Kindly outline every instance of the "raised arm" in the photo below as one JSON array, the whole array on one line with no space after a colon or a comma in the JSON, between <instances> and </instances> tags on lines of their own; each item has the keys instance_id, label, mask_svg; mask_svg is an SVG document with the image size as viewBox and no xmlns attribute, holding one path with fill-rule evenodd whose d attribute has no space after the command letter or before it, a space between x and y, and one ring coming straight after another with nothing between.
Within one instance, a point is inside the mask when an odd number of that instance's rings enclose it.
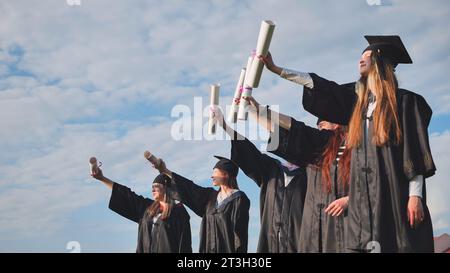
<instances>
[{"instance_id":1,"label":"raised arm","mask_svg":"<svg viewBox=\"0 0 450 273\"><path fill-rule=\"evenodd\" d=\"M212 188L202 187L196 184L192 181L176 173L172 173L172 177L171 186L177 194L174 198L178 200L187 206L195 213L199 216L203 217L206 211L207 206L209 202L213 200L213 196L216 191Z\"/></svg>"},{"instance_id":2,"label":"raised arm","mask_svg":"<svg viewBox=\"0 0 450 273\"><path fill-rule=\"evenodd\" d=\"M303 99L303 106L305 110L318 117L331 122L343 125L347 125L352 115L354 106L357 100L357 95L355 92L355 83L344 84L342 85L332 81L327 80L313 73L300 72L280 67L275 64L270 53L263 61L269 70L283 78L304 86Z\"/></svg>"},{"instance_id":3,"label":"raised arm","mask_svg":"<svg viewBox=\"0 0 450 273\"><path fill-rule=\"evenodd\" d=\"M278 75L281 75L282 71L282 68L277 66L274 62L272 56L270 52L269 51L265 58L262 58L262 60L264 63L267 69L272 72Z\"/></svg>"},{"instance_id":4,"label":"raised arm","mask_svg":"<svg viewBox=\"0 0 450 273\"><path fill-rule=\"evenodd\" d=\"M218 122L231 137L231 160L237 164L244 172L251 179L259 186L267 181L268 181L268 171L276 166L276 160L260 152L254 144L227 125L223 117L221 110L217 108L213 108L213 118L217 120Z\"/></svg>"},{"instance_id":5,"label":"raised arm","mask_svg":"<svg viewBox=\"0 0 450 273\"><path fill-rule=\"evenodd\" d=\"M316 164L318 159L320 158L324 148L333 132L326 130L320 130L308 126L302 122L292 119L291 125L291 129L287 130L281 127L270 135L268 150L270 152L277 155L290 162L300 166L310 164ZM272 145L272 143L277 143L277 146ZM276 137L278 141L273 141Z\"/></svg>"},{"instance_id":6,"label":"raised arm","mask_svg":"<svg viewBox=\"0 0 450 273\"><path fill-rule=\"evenodd\" d=\"M162 159L159 165L154 167L160 171L158 172L165 174L171 178L171 192L173 192L173 198L181 202L187 206L195 213L202 218L205 212L208 202L212 200L212 196L215 192L214 189L202 187L196 184L190 180L172 171L167 168L165 163Z\"/></svg>"},{"instance_id":7,"label":"raised arm","mask_svg":"<svg viewBox=\"0 0 450 273\"><path fill-rule=\"evenodd\" d=\"M127 187L111 180L103 175L102 171L99 169L98 173L92 174L93 177L101 181L108 187L112 189L112 191L109 204L109 208L117 213L122 216L134 222L139 223L142 216L145 211L154 201L137 194Z\"/></svg>"},{"instance_id":8,"label":"raised arm","mask_svg":"<svg viewBox=\"0 0 450 273\"><path fill-rule=\"evenodd\" d=\"M249 101L251 111L249 111L251 117L254 118L261 127L266 128L266 130L270 132L274 132L276 125L290 131L292 118L290 116L282 114L272 110L268 107L263 107L258 103L254 97L248 97L244 99Z\"/></svg>"},{"instance_id":9,"label":"raised arm","mask_svg":"<svg viewBox=\"0 0 450 273\"><path fill-rule=\"evenodd\" d=\"M104 176L102 170L99 168L97 168L97 172L96 173L92 173L91 176L96 179L100 181L108 187L108 188L113 189L113 187L114 181L113 181L109 179Z\"/></svg>"},{"instance_id":10,"label":"raised arm","mask_svg":"<svg viewBox=\"0 0 450 273\"><path fill-rule=\"evenodd\" d=\"M310 75L313 81L313 87L311 88L305 86L304 89L302 102L305 110L317 117L328 121L334 123L345 125L349 123L355 105L357 100L357 95L355 91L355 83L351 83L342 85L336 83L322 78L316 74L310 72Z\"/></svg>"}]
</instances>

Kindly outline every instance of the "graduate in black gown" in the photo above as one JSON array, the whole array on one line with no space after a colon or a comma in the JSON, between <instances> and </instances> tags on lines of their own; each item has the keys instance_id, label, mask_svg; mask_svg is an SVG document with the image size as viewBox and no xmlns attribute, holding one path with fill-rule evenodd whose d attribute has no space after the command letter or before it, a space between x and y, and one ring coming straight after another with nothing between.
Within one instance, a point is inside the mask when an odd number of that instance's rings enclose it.
<instances>
[{"instance_id":1,"label":"graduate in black gown","mask_svg":"<svg viewBox=\"0 0 450 273\"><path fill-rule=\"evenodd\" d=\"M378 252L433 252L433 233L431 219L426 202L426 190L425 179L433 175L436 169L431 154L427 129L432 115L432 110L422 96L407 90L399 88L394 69L400 63L413 63L399 36L365 36L370 45L363 52L359 64L360 79L355 83L341 85L323 78L313 73L304 73L276 67L270 55L264 60L268 69L284 77L300 84L304 85L303 105L306 110L320 118L349 126L347 145L352 149L346 246L349 251L363 252L367 251Z\"/></svg>"},{"instance_id":2,"label":"graduate in black gown","mask_svg":"<svg viewBox=\"0 0 450 273\"><path fill-rule=\"evenodd\" d=\"M200 232L200 240L199 253L246 253L248 246L248 229L250 201L244 192L239 190L236 178L239 170L236 164L230 160L219 156L214 156L219 160L213 168L212 180L214 186L221 187L218 191L211 187L202 187L182 176L169 170L166 166L165 162L161 160L158 166L153 166L171 178L171 187L175 190L174 198L180 201L190 208L197 215L202 218Z\"/></svg>"},{"instance_id":3,"label":"graduate in black gown","mask_svg":"<svg viewBox=\"0 0 450 273\"><path fill-rule=\"evenodd\" d=\"M300 250L304 253L339 253L346 252L345 243L345 232L348 201L348 188L350 165L350 151L345 146L346 127L320 120L316 123L320 129L310 127L292 118L290 130L280 130L279 139L279 149L272 152L283 158L307 165L307 177L308 181L300 235L301 246Z\"/></svg>"},{"instance_id":4,"label":"graduate in black gown","mask_svg":"<svg viewBox=\"0 0 450 273\"><path fill-rule=\"evenodd\" d=\"M170 190L168 186L170 183L170 178L161 174L154 179L152 187L153 200L136 194L127 187L111 180L103 175L102 169L98 169L97 173L92 174L93 177L101 181L107 186L112 189L112 192L109 204L109 208L124 217L139 224L138 231L138 236L136 253L192 253L191 238L190 217L187 211L181 203L176 204L171 198Z\"/></svg>"},{"instance_id":5,"label":"graduate in black gown","mask_svg":"<svg viewBox=\"0 0 450 273\"><path fill-rule=\"evenodd\" d=\"M269 144L269 151L284 159L302 166L306 166L307 178L306 197L304 197L304 206L301 221L301 228L289 236L298 246L297 251L304 253L309 252L345 252L345 236L346 210L348 202L348 189L350 158L350 151L345 148L346 127L320 120L316 123L320 129L310 127L290 117L276 112L269 109L264 113L259 114L252 111L250 116L257 118L258 123L271 131L269 143L272 144L274 139L278 139L276 148ZM265 110L252 96L248 98L252 110L259 109ZM290 210L293 215L298 214L291 204ZM295 194L292 198L298 198ZM278 123L278 127L273 127Z\"/></svg>"},{"instance_id":6,"label":"graduate in black gown","mask_svg":"<svg viewBox=\"0 0 450 273\"><path fill-rule=\"evenodd\" d=\"M260 216L261 226L258 245L257 252L262 253L295 253L300 252L302 242L299 237L301 228L303 210L306 191L306 172L304 167L299 167L294 164L287 162L282 163L278 160L260 152L249 140L236 132L225 123L221 110L217 107L212 107L213 117L224 129L231 137L231 158L244 172L244 173L256 183L260 189Z\"/></svg>"}]
</instances>

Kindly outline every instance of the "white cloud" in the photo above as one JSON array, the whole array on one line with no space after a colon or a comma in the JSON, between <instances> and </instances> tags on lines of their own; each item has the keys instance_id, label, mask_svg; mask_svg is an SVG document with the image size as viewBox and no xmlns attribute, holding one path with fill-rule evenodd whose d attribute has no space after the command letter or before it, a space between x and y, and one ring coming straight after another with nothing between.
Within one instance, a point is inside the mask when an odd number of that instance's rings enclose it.
<instances>
[{"instance_id":1,"label":"white cloud","mask_svg":"<svg viewBox=\"0 0 450 273\"><path fill-rule=\"evenodd\" d=\"M242 1L154 1L82 1L82 6L70 7L63 1L1 1L0 49L0 163L0 233L32 237L42 232L51 233L69 227L68 215L105 197L106 191L94 186L87 172L87 158L95 154L104 164L105 173L139 192L147 192L152 177L156 174L143 159L142 152L147 149L164 158L173 169L197 181L205 181L209 176L213 162L211 154L229 155L229 141L172 141L170 134L170 108L177 103L192 106L194 96L208 97L208 85L217 82L222 84L221 105L230 101L239 72L256 41L260 20L273 19L277 24L271 48L276 64L290 68L315 72L342 83L357 79L356 66L360 53L366 44L362 36L371 33L397 33L402 36L416 64L399 68L400 78L405 87L423 93L437 114L449 114L450 107L449 87L446 72L450 69L447 55L450 37L446 28L450 19L447 1L394 1L388 7L369 7L364 0L345 3L334 1L260 1L253 3ZM280 111L312 124L315 119L303 111L301 105L301 87L265 71L259 88L253 91L255 96L262 104L280 104ZM448 207L445 203L445 194L450 192L444 181L449 175L442 164L446 162L447 152L433 147L446 147L450 140L446 134L432 136L433 150L439 173L429 181L430 205L437 229L448 229ZM150 109L144 115L136 109L143 104ZM197 234L198 223L194 220L193 237ZM35 224L35 230L25 229L31 223ZM258 219L252 217L253 226Z\"/></svg>"},{"instance_id":2,"label":"white cloud","mask_svg":"<svg viewBox=\"0 0 450 273\"><path fill-rule=\"evenodd\" d=\"M96 125L64 125L64 132L52 146L40 156L32 157L23 156L13 165L3 165L0 169L2 176L0 196L0 211L2 232L14 231L18 234L32 235L41 232L51 232L64 225L58 219L71 211L90 205L104 195L104 192L98 192L97 186L93 186L94 180L88 176L88 158L92 155L96 155L104 164L103 170L106 175L116 181L127 185L139 192L148 192L150 183L157 172L151 168L143 157L143 150L148 149L164 158L170 168L196 180L203 180L209 177L212 168L211 155L215 153L224 154L230 153L213 142L196 141L187 143L170 141L170 121L155 126L145 125L130 125L127 132L124 136L117 138L114 132L115 124L103 126L103 132L97 131ZM32 231L27 227L29 223L35 223Z\"/></svg>"}]
</instances>

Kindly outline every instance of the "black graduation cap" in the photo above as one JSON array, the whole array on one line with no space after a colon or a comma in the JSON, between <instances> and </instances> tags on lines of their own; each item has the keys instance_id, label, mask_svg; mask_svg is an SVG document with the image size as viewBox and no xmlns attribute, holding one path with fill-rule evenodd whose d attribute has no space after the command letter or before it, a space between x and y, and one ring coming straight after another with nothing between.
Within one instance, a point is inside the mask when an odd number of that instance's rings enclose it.
<instances>
[{"instance_id":1,"label":"black graduation cap","mask_svg":"<svg viewBox=\"0 0 450 273\"><path fill-rule=\"evenodd\" d=\"M154 179L153 184L161 184L165 186L170 186L171 178L164 174L160 174Z\"/></svg>"},{"instance_id":2,"label":"black graduation cap","mask_svg":"<svg viewBox=\"0 0 450 273\"><path fill-rule=\"evenodd\" d=\"M379 35L375 36L366 35L365 37L369 44L369 45L363 52L370 50L375 53L376 58L379 58L380 70L384 79L385 79L385 75L384 68L382 65L385 59L387 59L393 64L394 68L400 63L405 64L412 64L413 62L408 52L401 39L398 35L382 36Z\"/></svg>"},{"instance_id":3,"label":"black graduation cap","mask_svg":"<svg viewBox=\"0 0 450 273\"><path fill-rule=\"evenodd\" d=\"M219 156L215 156L217 155L213 156L219 160L215 165L213 169L217 168L221 170L225 171L232 177L237 177L239 168L236 163L229 159Z\"/></svg>"}]
</instances>

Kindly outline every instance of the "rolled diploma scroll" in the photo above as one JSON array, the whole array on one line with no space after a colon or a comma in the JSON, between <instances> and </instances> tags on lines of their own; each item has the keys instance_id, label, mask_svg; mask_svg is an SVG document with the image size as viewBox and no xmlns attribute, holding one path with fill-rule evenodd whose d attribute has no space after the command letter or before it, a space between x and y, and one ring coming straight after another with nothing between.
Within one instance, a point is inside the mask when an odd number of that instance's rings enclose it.
<instances>
[{"instance_id":1,"label":"rolled diploma scroll","mask_svg":"<svg viewBox=\"0 0 450 273\"><path fill-rule=\"evenodd\" d=\"M99 165L97 162L97 159L94 157L90 157L89 162L91 174L95 174L98 173L98 170L101 165L101 161Z\"/></svg>"},{"instance_id":2,"label":"rolled diploma scroll","mask_svg":"<svg viewBox=\"0 0 450 273\"><path fill-rule=\"evenodd\" d=\"M242 92L241 95L238 112L238 119L241 120L247 120L247 113L246 108L248 105L248 101L243 98L250 96L251 96L252 92L251 86L250 88L248 84L249 75L252 64L254 61L254 57L253 55L248 58L245 75L244 78L244 87Z\"/></svg>"},{"instance_id":3,"label":"rolled diploma scroll","mask_svg":"<svg viewBox=\"0 0 450 273\"><path fill-rule=\"evenodd\" d=\"M246 68L242 68L241 71L238 82L236 87L234 96L228 118L229 123L236 123L237 118L237 114L240 102L241 96L243 89L244 80L245 76Z\"/></svg>"},{"instance_id":4,"label":"rolled diploma scroll","mask_svg":"<svg viewBox=\"0 0 450 273\"><path fill-rule=\"evenodd\" d=\"M218 84L214 84L216 85L211 85L210 103L211 106L220 104L219 103L219 97L220 85ZM210 111L208 126L208 134L213 135L211 134L215 134L216 130L216 123L213 118L212 114Z\"/></svg>"},{"instance_id":5,"label":"rolled diploma scroll","mask_svg":"<svg viewBox=\"0 0 450 273\"><path fill-rule=\"evenodd\" d=\"M266 20L262 21L258 38L256 50L255 60L252 64L249 74L249 80L245 82L247 82L249 86L256 89L259 85L260 80L264 65L264 63L257 57L260 56L266 57L268 52L273 33L274 31L275 25L272 21Z\"/></svg>"},{"instance_id":6,"label":"rolled diploma scroll","mask_svg":"<svg viewBox=\"0 0 450 273\"><path fill-rule=\"evenodd\" d=\"M148 151L145 151L144 153L144 157L156 167L158 167L161 161L159 158L157 158L152 154Z\"/></svg>"}]
</instances>

